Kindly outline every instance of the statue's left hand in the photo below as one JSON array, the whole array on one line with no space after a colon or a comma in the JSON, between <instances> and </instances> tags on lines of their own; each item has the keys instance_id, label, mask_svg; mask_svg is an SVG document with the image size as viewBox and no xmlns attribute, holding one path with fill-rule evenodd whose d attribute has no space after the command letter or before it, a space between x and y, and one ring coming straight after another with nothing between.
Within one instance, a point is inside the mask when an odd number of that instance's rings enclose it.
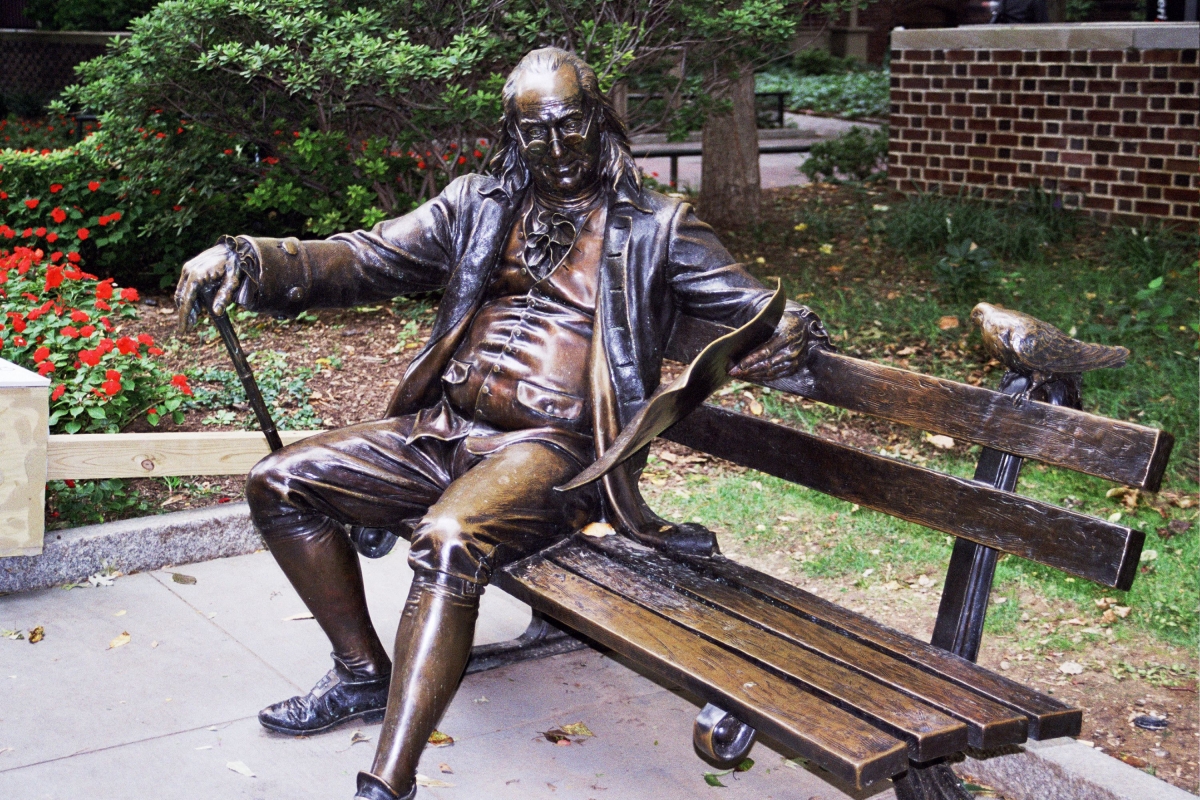
<instances>
[{"instance_id":1,"label":"statue's left hand","mask_svg":"<svg viewBox=\"0 0 1200 800\"><path fill-rule=\"evenodd\" d=\"M763 345L745 357L728 372L735 379L756 383L760 383L792 376L805 366L813 350L820 348L831 348L829 338L819 318L806 307L793 305L785 313L772 337Z\"/></svg>"}]
</instances>

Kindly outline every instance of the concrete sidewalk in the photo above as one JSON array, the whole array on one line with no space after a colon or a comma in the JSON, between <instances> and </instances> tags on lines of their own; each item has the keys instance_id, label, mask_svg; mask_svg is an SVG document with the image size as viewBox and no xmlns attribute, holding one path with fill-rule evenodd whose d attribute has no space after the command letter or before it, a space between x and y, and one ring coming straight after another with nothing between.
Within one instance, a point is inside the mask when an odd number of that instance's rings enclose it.
<instances>
[{"instance_id":1,"label":"concrete sidewalk","mask_svg":"<svg viewBox=\"0 0 1200 800\"><path fill-rule=\"evenodd\" d=\"M329 668L328 643L312 620L288 621L305 610L268 553L262 552L176 568L197 583L178 584L166 570L117 578L111 587L41 590L0 597L0 629L46 629L43 642L0 639L0 796L9 800L140 798L202 800L353 797L355 772L369 767L379 726L350 725L324 735L298 739L267 734L254 719L259 707L306 690ZM760 742L751 754L757 763L748 773L720 778L728 789L707 787L702 774L713 771L691 748L691 725L700 704L595 651L584 651L468 676L440 728L457 740L452 747L426 749L421 774L454 785L420 790L422 798L678 799L702 797L819 800L853 797L894 798L887 781L867 792L850 794ZM373 617L386 643L395 629L411 575L400 547L389 558L363 563ZM501 641L519 634L528 622L529 609L494 589L485 594L476 643ZM597 735L581 745L553 746L538 733L581 720ZM228 766L239 762L255 775L249 778ZM351 744L357 730L370 741ZM110 648L127 631L129 643Z\"/></svg>"}]
</instances>

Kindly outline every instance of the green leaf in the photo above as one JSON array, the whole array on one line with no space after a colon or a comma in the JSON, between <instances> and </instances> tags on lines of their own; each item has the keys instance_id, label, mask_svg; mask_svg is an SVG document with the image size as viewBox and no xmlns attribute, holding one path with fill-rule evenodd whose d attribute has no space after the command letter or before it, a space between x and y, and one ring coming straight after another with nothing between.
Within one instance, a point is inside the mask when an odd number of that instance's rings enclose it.
<instances>
[{"instance_id":1,"label":"green leaf","mask_svg":"<svg viewBox=\"0 0 1200 800\"><path fill-rule=\"evenodd\" d=\"M709 786L727 788L719 779L718 774L707 772L703 775L705 781ZM724 775L729 774L727 771L719 774Z\"/></svg>"},{"instance_id":2,"label":"green leaf","mask_svg":"<svg viewBox=\"0 0 1200 800\"><path fill-rule=\"evenodd\" d=\"M107 414L103 408L95 406L88 406L86 412L91 419L102 420L106 419Z\"/></svg>"},{"instance_id":3,"label":"green leaf","mask_svg":"<svg viewBox=\"0 0 1200 800\"><path fill-rule=\"evenodd\" d=\"M754 760L750 758L745 758L735 766L734 771L738 773L748 772L755 764Z\"/></svg>"}]
</instances>

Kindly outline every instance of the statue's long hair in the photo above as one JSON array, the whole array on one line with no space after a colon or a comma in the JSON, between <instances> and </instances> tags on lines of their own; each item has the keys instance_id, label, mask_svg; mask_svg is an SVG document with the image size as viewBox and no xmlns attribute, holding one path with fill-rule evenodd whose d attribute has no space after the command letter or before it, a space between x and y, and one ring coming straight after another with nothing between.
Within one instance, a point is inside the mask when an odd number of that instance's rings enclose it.
<instances>
[{"instance_id":1,"label":"statue's long hair","mask_svg":"<svg viewBox=\"0 0 1200 800\"><path fill-rule=\"evenodd\" d=\"M521 151L516 129L515 97L517 80L525 72L555 72L564 65L573 67L584 98L584 113L592 116L592 125L599 125L601 146L599 169L602 182L610 191L617 191L622 185L633 194L639 193L642 185L641 174L631 153L627 131L614 106L601 91L595 71L575 54L555 47L547 47L529 52L510 73L502 90L503 117L495 148L488 162L489 169L501 182L505 190L514 198L520 196L530 184L531 176Z\"/></svg>"}]
</instances>

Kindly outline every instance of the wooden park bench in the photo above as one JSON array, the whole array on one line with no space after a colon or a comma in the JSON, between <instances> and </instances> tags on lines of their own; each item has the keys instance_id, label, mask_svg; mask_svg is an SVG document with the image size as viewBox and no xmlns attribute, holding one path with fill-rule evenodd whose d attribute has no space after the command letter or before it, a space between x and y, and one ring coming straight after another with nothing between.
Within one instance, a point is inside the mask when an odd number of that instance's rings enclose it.
<instances>
[{"instance_id":1,"label":"wooden park bench","mask_svg":"<svg viewBox=\"0 0 1200 800\"><path fill-rule=\"evenodd\" d=\"M988 748L1080 733L1081 711L975 664L998 553L1010 553L1119 590L1131 587L1144 541L1143 532L1015 494L1020 465L1027 458L1154 492L1159 486L1173 442L1166 432L1036 400L1017 400L1028 378L1009 372L1000 392L823 351L817 355L810 379L769 383L778 390L983 446L972 481L863 451L779 424L706 405L662 434L670 441L956 537L932 640L929 644L721 556L701 559L667 556L618 536L591 538L578 534L497 573L495 583L536 610L707 702L695 725L696 749L714 761L730 765L745 757L757 730L857 788L892 777L900 798L968 798L944 760L967 748ZM724 329L686 318L677 325L667 356L685 363ZM545 625L526 636L535 649L544 637Z\"/></svg>"}]
</instances>

